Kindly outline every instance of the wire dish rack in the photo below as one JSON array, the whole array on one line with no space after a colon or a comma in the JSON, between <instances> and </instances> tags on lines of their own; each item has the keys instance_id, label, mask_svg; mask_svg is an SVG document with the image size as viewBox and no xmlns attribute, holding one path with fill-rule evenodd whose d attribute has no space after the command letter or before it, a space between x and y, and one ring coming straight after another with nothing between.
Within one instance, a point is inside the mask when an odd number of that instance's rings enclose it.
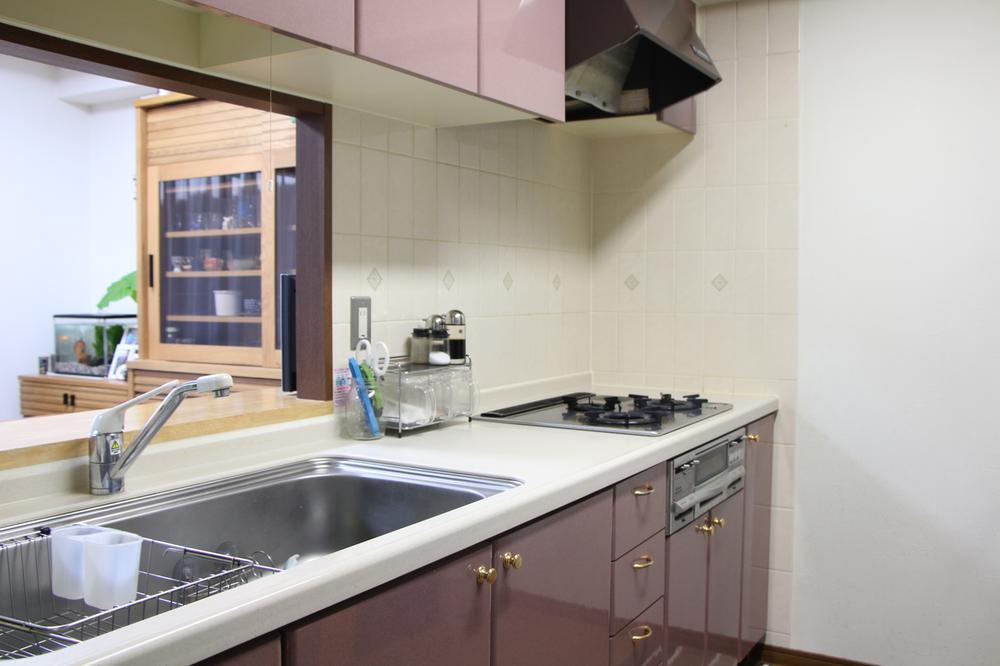
<instances>
[{"instance_id":1,"label":"wire dish rack","mask_svg":"<svg viewBox=\"0 0 1000 666\"><path fill-rule=\"evenodd\" d=\"M46 528L34 534L0 542L0 660L24 658L46 654L210 596L281 570L258 564L252 560L146 539L142 543L136 600L104 611L83 604L83 600L68 600L55 596L51 589L51 539Z\"/></svg>"}]
</instances>

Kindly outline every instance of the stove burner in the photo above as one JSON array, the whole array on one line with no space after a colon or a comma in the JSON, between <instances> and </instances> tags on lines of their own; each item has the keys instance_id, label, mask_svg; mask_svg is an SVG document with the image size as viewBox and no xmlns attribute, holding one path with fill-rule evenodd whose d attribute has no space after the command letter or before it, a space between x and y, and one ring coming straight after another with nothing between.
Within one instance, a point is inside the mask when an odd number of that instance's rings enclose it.
<instances>
[{"instance_id":1,"label":"stove burner","mask_svg":"<svg viewBox=\"0 0 1000 666\"><path fill-rule=\"evenodd\" d=\"M578 412L600 411L606 409L605 405L600 405L592 403L593 397L579 398L570 396L566 396L562 399L566 407L567 413ZM581 403L581 400L587 401Z\"/></svg>"},{"instance_id":2,"label":"stove burner","mask_svg":"<svg viewBox=\"0 0 1000 666\"><path fill-rule=\"evenodd\" d=\"M596 424L622 426L627 428L633 426L658 425L661 421L661 417L654 413L634 410L632 411L596 411L586 412L582 415L588 423Z\"/></svg>"}]
</instances>

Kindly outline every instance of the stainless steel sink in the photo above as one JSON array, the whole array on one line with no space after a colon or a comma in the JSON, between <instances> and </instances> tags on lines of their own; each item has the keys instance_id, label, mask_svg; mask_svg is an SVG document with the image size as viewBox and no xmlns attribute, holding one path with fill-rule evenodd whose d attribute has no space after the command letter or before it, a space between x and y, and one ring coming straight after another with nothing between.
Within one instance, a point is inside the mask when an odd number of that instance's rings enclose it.
<instances>
[{"instance_id":1,"label":"stainless steel sink","mask_svg":"<svg viewBox=\"0 0 1000 666\"><path fill-rule=\"evenodd\" d=\"M325 457L34 521L0 531L0 660L47 653L231 588L283 567L294 556L305 558L329 554L520 485L514 480L334 457ZM104 612L77 601L56 597L50 588L49 541L45 528L80 522L110 526L144 536L137 599Z\"/></svg>"},{"instance_id":2,"label":"stainless steel sink","mask_svg":"<svg viewBox=\"0 0 1000 666\"><path fill-rule=\"evenodd\" d=\"M516 480L325 456L272 469L117 503L104 508L81 511L34 523L52 526L77 522L106 525L165 542L254 559L260 563L280 567L294 555L306 558L331 553L429 518L519 485Z\"/></svg>"}]
</instances>

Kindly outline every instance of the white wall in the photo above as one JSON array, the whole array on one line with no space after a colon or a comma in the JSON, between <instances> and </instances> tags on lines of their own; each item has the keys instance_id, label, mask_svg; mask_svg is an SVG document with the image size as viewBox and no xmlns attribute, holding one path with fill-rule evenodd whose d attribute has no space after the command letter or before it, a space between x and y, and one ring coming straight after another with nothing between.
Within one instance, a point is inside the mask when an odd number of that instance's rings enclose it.
<instances>
[{"instance_id":1,"label":"white wall","mask_svg":"<svg viewBox=\"0 0 1000 666\"><path fill-rule=\"evenodd\" d=\"M801 185L799 397L792 646L881 664L997 664L995 633L1000 603L1000 477L995 416L1000 395L1000 300L1000 215L1000 39L1000 4L993 2L809 0L801 8Z\"/></svg>"},{"instance_id":2,"label":"white wall","mask_svg":"<svg viewBox=\"0 0 1000 666\"><path fill-rule=\"evenodd\" d=\"M37 357L53 352L52 314L60 313L93 312L108 283L132 269L135 263L135 223L132 178L134 171L134 123L131 106L81 107L61 101L60 70L0 55L0 86L9 101L0 108L0 126L6 128L0 135L0 221L7 240L0 255L0 279L3 309L9 323L0 330L0 420L19 417L17 374L37 373Z\"/></svg>"}]
</instances>

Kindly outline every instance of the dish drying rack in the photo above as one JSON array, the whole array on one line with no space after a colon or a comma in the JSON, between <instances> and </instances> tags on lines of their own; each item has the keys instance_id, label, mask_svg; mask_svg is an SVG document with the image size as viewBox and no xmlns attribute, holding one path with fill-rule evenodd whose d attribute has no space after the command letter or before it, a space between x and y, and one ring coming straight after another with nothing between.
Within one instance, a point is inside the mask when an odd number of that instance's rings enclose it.
<instances>
[{"instance_id":1,"label":"dish drying rack","mask_svg":"<svg viewBox=\"0 0 1000 666\"><path fill-rule=\"evenodd\" d=\"M251 559L221 554L144 538L141 546L137 597L134 601L103 611L86 605L83 600L69 600L55 596L51 589L51 541L48 528L41 528L36 533L0 542L0 660L24 658L46 654L210 596L281 570L259 564Z\"/></svg>"}]
</instances>

